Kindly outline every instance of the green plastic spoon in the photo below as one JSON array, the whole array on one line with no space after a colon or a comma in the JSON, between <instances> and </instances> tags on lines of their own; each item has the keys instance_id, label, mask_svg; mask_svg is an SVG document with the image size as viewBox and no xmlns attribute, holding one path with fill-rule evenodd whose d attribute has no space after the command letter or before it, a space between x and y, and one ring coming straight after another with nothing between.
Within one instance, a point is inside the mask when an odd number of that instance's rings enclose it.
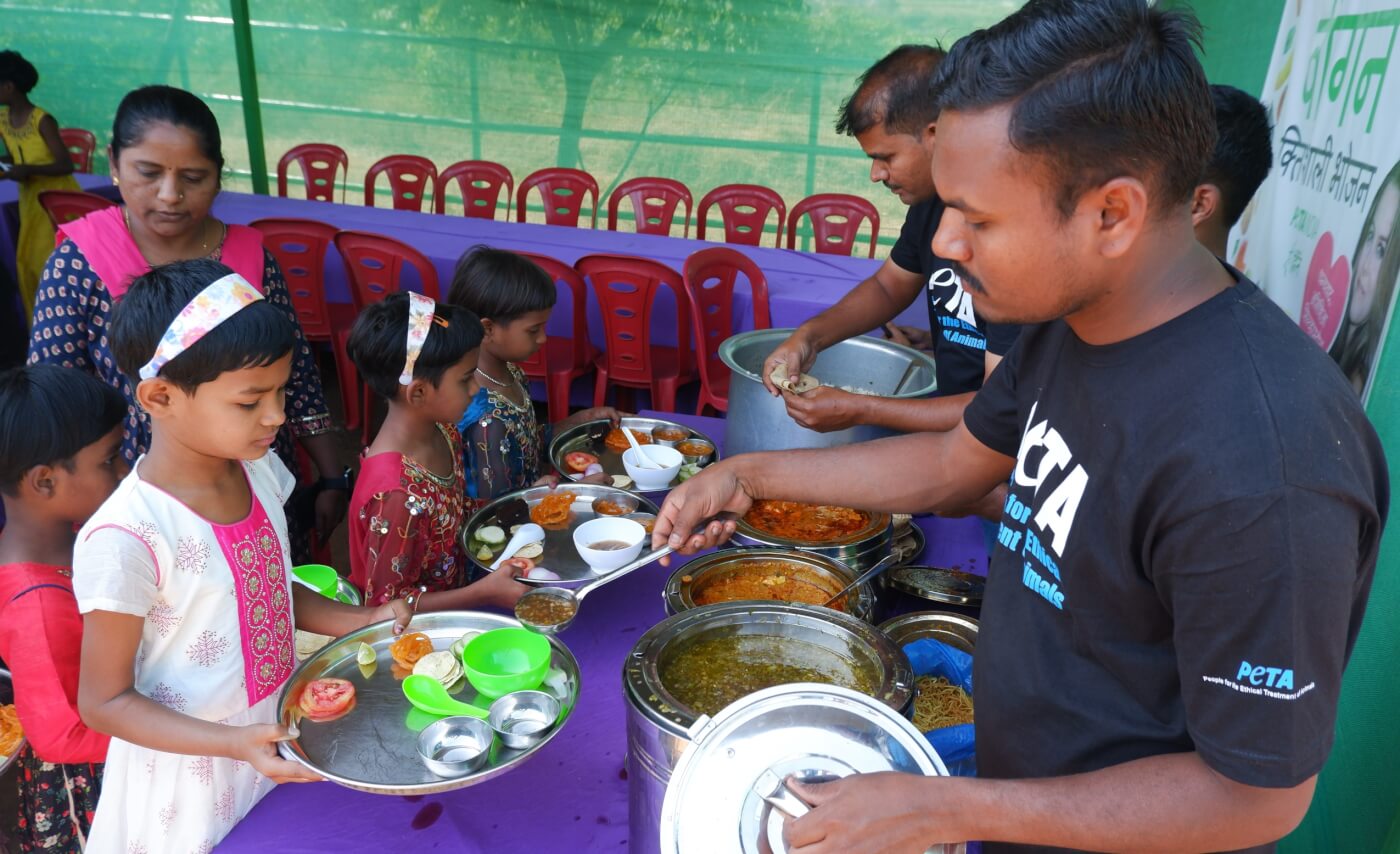
<instances>
[{"instance_id":1,"label":"green plastic spoon","mask_svg":"<svg viewBox=\"0 0 1400 854\"><path fill-rule=\"evenodd\" d=\"M421 674L410 674L403 680L402 689L405 696L413 706L427 713L440 716L468 715L485 720L489 718L489 712L476 706L453 699L439 681L429 676Z\"/></svg>"}]
</instances>

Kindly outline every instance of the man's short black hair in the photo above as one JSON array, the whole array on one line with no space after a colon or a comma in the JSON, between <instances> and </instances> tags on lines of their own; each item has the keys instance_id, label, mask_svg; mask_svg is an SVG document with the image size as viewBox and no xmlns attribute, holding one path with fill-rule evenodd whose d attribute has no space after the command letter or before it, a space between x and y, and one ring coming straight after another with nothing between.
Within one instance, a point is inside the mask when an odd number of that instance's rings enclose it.
<instances>
[{"instance_id":1,"label":"man's short black hair","mask_svg":"<svg viewBox=\"0 0 1400 854\"><path fill-rule=\"evenodd\" d=\"M160 340L182 309L209 284L235 271L223 264L205 258L160 265L134 280L115 309L109 326L108 339L119 369L135 384L140 383L139 370L152 358ZM161 368L157 374L188 394L194 394L199 385L215 380L224 372L272 364L291 351L297 340L295 323L284 309L260 299L238 311Z\"/></svg>"},{"instance_id":2,"label":"man's short black hair","mask_svg":"<svg viewBox=\"0 0 1400 854\"><path fill-rule=\"evenodd\" d=\"M449 291L448 302L470 310L479 318L488 319L498 324L507 324L529 312L551 309L557 301L557 288L551 276L533 262L517 253L477 244L469 250L457 262Z\"/></svg>"},{"instance_id":3,"label":"man's short black hair","mask_svg":"<svg viewBox=\"0 0 1400 854\"><path fill-rule=\"evenodd\" d=\"M347 344L348 354L366 384L378 395L392 401L400 388L399 380L406 362L410 296L401 291L365 308L356 319ZM431 324L421 352L415 363L412 377L425 380L437 387L446 371L458 363L471 351L479 347L483 337L482 326L476 315L464 307L438 302L434 312L435 317L446 322L445 326L435 321Z\"/></svg>"},{"instance_id":4,"label":"man's short black hair","mask_svg":"<svg viewBox=\"0 0 1400 854\"><path fill-rule=\"evenodd\" d=\"M937 46L906 44L897 48L869 68L859 77L856 91L840 105L835 131L846 136L858 136L880 122L887 133L915 135L937 119L938 112L929 93L937 69L946 52Z\"/></svg>"},{"instance_id":5,"label":"man's short black hair","mask_svg":"<svg viewBox=\"0 0 1400 854\"><path fill-rule=\"evenodd\" d=\"M0 372L0 491L11 496L26 472L37 466L71 465L74 457L123 422L129 412L126 400L116 389L84 371L45 364L37 364Z\"/></svg>"},{"instance_id":6,"label":"man's short black hair","mask_svg":"<svg viewBox=\"0 0 1400 854\"><path fill-rule=\"evenodd\" d=\"M1188 202L1201 179L1215 142L1215 123L1207 79L1192 47L1200 43L1201 25L1189 12L1165 9L1146 0L1034 0L991 28L977 31L957 41L939 68L932 92L939 110L976 111L1010 104L1009 140L1019 152L1046 157L1058 184L1055 204L1067 218L1084 192L1121 176L1134 176L1150 186L1158 213Z\"/></svg>"},{"instance_id":7,"label":"man's short black hair","mask_svg":"<svg viewBox=\"0 0 1400 854\"><path fill-rule=\"evenodd\" d=\"M1210 87L1216 118L1217 138L1212 158L1205 172L1204 181L1220 187L1223 207L1222 213L1227 227L1233 227L1268 174L1272 165L1271 128L1267 111L1259 100L1238 88L1216 83Z\"/></svg>"}]
</instances>

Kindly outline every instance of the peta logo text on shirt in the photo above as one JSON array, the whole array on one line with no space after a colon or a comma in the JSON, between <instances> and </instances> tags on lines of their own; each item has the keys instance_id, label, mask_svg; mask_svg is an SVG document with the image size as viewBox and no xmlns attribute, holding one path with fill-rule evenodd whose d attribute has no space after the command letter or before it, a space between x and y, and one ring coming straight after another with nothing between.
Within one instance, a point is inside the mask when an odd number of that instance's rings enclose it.
<instances>
[{"instance_id":1,"label":"peta logo text on shirt","mask_svg":"<svg viewBox=\"0 0 1400 854\"><path fill-rule=\"evenodd\" d=\"M963 289L960 278L951 268L944 267L932 272L928 282L929 298L940 328L938 331L949 343L978 350L986 350L985 335L978 329L972 296Z\"/></svg>"},{"instance_id":2,"label":"peta logo text on shirt","mask_svg":"<svg viewBox=\"0 0 1400 854\"><path fill-rule=\"evenodd\" d=\"M1201 676L1204 682L1228 687L1239 693L1285 700L1296 700L1314 689L1316 683L1311 682L1301 687L1295 687L1295 674L1292 668L1277 666L1255 664L1243 659L1240 663L1233 679L1217 676Z\"/></svg>"},{"instance_id":3,"label":"peta logo text on shirt","mask_svg":"<svg viewBox=\"0 0 1400 854\"><path fill-rule=\"evenodd\" d=\"M1031 410L1018 452L1011 492L1004 506L1003 520L998 532L998 545L1016 553L1021 559L1023 584L1058 609L1063 609L1065 596L1061 588L1060 562L1090 479L1083 465L1074 463L1074 455L1062 435L1045 420L1035 422L1038 401ZM1017 487L1032 489L1029 506L1017 493Z\"/></svg>"}]
</instances>

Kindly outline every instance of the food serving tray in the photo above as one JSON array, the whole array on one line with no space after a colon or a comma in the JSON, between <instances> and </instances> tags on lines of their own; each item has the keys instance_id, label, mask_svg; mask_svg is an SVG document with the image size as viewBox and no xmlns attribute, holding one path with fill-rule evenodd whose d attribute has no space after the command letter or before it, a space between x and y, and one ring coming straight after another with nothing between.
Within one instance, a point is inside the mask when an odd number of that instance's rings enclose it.
<instances>
[{"instance_id":1,"label":"food serving tray","mask_svg":"<svg viewBox=\"0 0 1400 854\"><path fill-rule=\"evenodd\" d=\"M577 425L556 435L550 446L550 459L555 468L563 477L571 479L580 476L565 465L564 459L567 454L577 451L582 451L596 456L605 473L609 475L627 475L622 459L622 453L606 446L604 439L613 426L606 420L596 420ZM646 434L658 427L673 427L684 431L692 438L705 440L717 449L705 466L719 458L718 444L703 432L680 423L659 419L628 416L621 419L620 425ZM671 489L680 483L678 474L666 488ZM640 493L635 486L628 491Z\"/></svg>"},{"instance_id":2,"label":"food serving tray","mask_svg":"<svg viewBox=\"0 0 1400 854\"><path fill-rule=\"evenodd\" d=\"M420 731L440 718L415 709L404 696L388 647L394 640L391 621L384 621L339 638L300 665L284 687L278 706L279 721L288 724L304 687L316 678L333 677L349 680L356 688L355 708L340 718L322 723L301 719L299 738L278 745L282 756L305 766L332 782L364 792L392 795L423 795L455 790L483 783L520 765L556 736L570 717L581 687L577 660L562 643L552 637L551 677L539 688L560 698L561 712L553 729L535 746L519 750L505 748L498 739L493 743L487 764L474 773L454 778L440 778L426 769L416 748ZM418 615L408 630L427 634L437 650L446 650L467 632L519 626L516 620L496 614L459 611ZM369 644L378 655L374 671L366 678L355 657L361 642ZM487 709L492 704L464 680L455 699Z\"/></svg>"},{"instance_id":3,"label":"food serving tray","mask_svg":"<svg viewBox=\"0 0 1400 854\"><path fill-rule=\"evenodd\" d=\"M501 527L508 542L511 526L503 523L497 514L503 505L523 499L532 509L546 496L556 491L567 491L576 494L568 526L557 529L545 528L542 556L533 559L538 566L546 568L559 576L559 581L520 578L526 584L561 586L577 586L600 577L579 555L573 540L573 532L581 523L598 517L592 508L593 501L599 498L622 498L629 502L638 501L637 513L654 514L658 512L657 506L643 496L608 486L572 483L552 488L543 486L529 488L500 496L473 515L461 532L462 545L470 560L483 569L487 569L504 548L505 543L495 547L491 561L479 560L475 552L481 547L473 535L479 528L489 525Z\"/></svg>"},{"instance_id":4,"label":"food serving tray","mask_svg":"<svg viewBox=\"0 0 1400 854\"><path fill-rule=\"evenodd\" d=\"M13 683L11 673L6 669L0 667L0 705L9 705L15 702ZM27 743L27 739L22 737L13 751L7 755L0 752L0 775L4 774L15 762Z\"/></svg>"}]
</instances>

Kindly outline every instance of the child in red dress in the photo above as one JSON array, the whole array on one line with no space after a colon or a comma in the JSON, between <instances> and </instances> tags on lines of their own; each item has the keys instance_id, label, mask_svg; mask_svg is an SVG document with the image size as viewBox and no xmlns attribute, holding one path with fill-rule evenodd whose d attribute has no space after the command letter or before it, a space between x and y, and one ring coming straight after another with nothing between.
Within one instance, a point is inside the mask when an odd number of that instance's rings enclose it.
<instances>
[{"instance_id":1,"label":"child in red dress","mask_svg":"<svg viewBox=\"0 0 1400 854\"><path fill-rule=\"evenodd\" d=\"M514 578L530 567L520 562L466 587L468 563L456 536L465 519L466 494L460 434L453 425L468 405L483 332L477 317L464 308L439 303L417 294L399 293L365 309L356 319L347 349L363 380L389 403L386 418L363 460L349 506L351 580L363 591L365 604L374 605L399 597L409 598L419 610L471 609L487 605L510 609L526 588Z\"/></svg>"},{"instance_id":2,"label":"child in red dress","mask_svg":"<svg viewBox=\"0 0 1400 854\"><path fill-rule=\"evenodd\" d=\"M0 542L0 656L12 671L17 712L28 743L18 760L20 848L27 852L82 852L96 805L109 738L88 728L79 717L77 698L82 622L73 593L71 565L76 529L106 500L127 470L120 454L126 403L118 392L83 372L44 364L14 369L0 375L0 488L9 521Z\"/></svg>"}]
</instances>

